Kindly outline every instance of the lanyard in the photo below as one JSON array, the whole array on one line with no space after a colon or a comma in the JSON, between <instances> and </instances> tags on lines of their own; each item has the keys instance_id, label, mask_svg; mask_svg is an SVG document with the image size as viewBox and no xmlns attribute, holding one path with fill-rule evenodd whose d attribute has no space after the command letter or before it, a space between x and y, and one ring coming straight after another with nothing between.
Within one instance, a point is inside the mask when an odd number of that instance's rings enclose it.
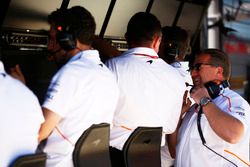
<instances>
[{"instance_id":1,"label":"lanyard","mask_svg":"<svg viewBox=\"0 0 250 167\"><path fill-rule=\"evenodd\" d=\"M134 55L138 56L142 56L149 57L153 59L158 59L158 56L154 56L145 54L138 53L134 53Z\"/></svg>"}]
</instances>

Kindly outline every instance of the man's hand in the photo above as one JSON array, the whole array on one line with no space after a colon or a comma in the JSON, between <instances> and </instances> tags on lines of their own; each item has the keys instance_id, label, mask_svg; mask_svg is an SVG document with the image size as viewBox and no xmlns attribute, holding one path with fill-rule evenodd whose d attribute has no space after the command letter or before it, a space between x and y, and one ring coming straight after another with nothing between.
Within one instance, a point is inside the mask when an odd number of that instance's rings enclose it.
<instances>
[{"instance_id":1,"label":"man's hand","mask_svg":"<svg viewBox=\"0 0 250 167\"><path fill-rule=\"evenodd\" d=\"M188 110L191 106L192 102L191 101L187 96L188 94L188 90L186 90L183 97L183 101L181 113L181 119L182 117Z\"/></svg>"},{"instance_id":2,"label":"man's hand","mask_svg":"<svg viewBox=\"0 0 250 167\"><path fill-rule=\"evenodd\" d=\"M197 87L192 88L192 90L190 94L191 98L194 99L195 103L199 104L201 99L201 98L206 97L212 98L209 96L209 94L206 88L205 87L201 87L197 86Z\"/></svg>"}]
</instances>

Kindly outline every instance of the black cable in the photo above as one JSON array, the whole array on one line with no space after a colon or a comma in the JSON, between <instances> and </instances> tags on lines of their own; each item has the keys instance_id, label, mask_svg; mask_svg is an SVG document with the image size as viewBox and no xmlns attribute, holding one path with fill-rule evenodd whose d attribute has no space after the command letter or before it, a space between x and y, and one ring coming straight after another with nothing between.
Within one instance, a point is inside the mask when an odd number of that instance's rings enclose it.
<instances>
[{"instance_id":1,"label":"black cable","mask_svg":"<svg viewBox=\"0 0 250 167\"><path fill-rule=\"evenodd\" d=\"M207 144L206 143L206 141L203 135L203 132L202 131L200 121L201 123L200 119L201 121L202 111L203 113L202 108L203 107L199 106L200 109L199 109L197 117L197 126L199 134L200 137L203 145Z\"/></svg>"},{"instance_id":2,"label":"black cable","mask_svg":"<svg viewBox=\"0 0 250 167\"><path fill-rule=\"evenodd\" d=\"M203 133L201 127L201 118L203 111L202 112L202 108L200 105L200 108L198 112L197 119L197 126L199 134L200 137L203 145L208 149L217 155L229 162L236 167L238 167L236 164L222 155L218 153L208 146L206 145L206 141L203 135Z\"/></svg>"}]
</instances>

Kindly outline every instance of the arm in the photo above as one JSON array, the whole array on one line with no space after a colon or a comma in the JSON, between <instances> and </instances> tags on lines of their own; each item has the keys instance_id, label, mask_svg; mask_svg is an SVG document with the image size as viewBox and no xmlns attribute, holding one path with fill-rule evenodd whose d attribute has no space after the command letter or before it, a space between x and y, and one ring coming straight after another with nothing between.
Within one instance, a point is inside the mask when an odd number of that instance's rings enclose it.
<instances>
[{"instance_id":1,"label":"arm","mask_svg":"<svg viewBox=\"0 0 250 167\"><path fill-rule=\"evenodd\" d=\"M177 140L177 136L181 123L181 119L180 119L177 127L174 133L170 134L167 134L167 142L169 151L172 158L175 159L176 155L176 150Z\"/></svg>"},{"instance_id":2,"label":"arm","mask_svg":"<svg viewBox=\"0 0 250 167\"><path fill-rule=\"evenodd\" d=\"M244 132L244 126L241 121L240 121L232 116L220 110L214 103L210 102L209 104L203 107L203 111L206 116L208 120L210 125L217 135L219 136L226 141L233 144L238 142L241 138Z\"/></svg>"},{"instance_id":3,"label":"arm","mask_svg":"<svg viewBox=\"0 0 250 167\"><path fill-rule=\"evenodd\" d=\"M38 138L39 142L40 142L45 139L48 138L48 137L56 126L60 121L61 120L61 116L60 116L54 112L46 108L42 108L44 117L45 119L44 123L41 126L39 132L39 136Z\"/></svg>"},{"instance_id":4,"label":"arm","mask_svg":"<svg viewBox=\"0 0 250 167\"><path fill-rule=\"evenodd\" d=\"M211 102L206 105L202 107L204 113L211 127L217 135L226 141L233 144L238 142L241 138L244 132L244 126L241 121L240 121L232 116L224 112L217 106L212 102ZM198 87L200 88L196 88L192 91L191 96L195 101L198 105L199 103L201 98L204 97L210 97L205 87Z\"/></svg>"},{"instance_id":5,"label":"arm","mask_svg":"<svg viewBox=\"0 0 250 167\"><path fill-rule=\"evenodd\" d=\"M178 132L181 125L182 119L185 114L191 106L192 103L190 99L188 97L187 99L188 91L186 90L183 97L183 101L181 113L179 121L176 129L174 133L170 134L167 135L167 141L170 154L172 158L175 158L176 154L177 137Z\"/></svg>"}]
</instances>

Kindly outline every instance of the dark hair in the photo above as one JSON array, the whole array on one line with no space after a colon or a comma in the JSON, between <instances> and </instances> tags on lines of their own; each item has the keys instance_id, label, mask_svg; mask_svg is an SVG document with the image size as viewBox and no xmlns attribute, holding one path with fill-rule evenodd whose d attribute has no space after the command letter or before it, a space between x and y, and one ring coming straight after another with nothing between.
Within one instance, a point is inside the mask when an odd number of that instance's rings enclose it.
<instances>
[{"instance_id":1,"label":"dark hair","mask_svg":"<svg viewBox=\"0 0 250 167\"><path fill-rule=\"evenodd\" d=\"M230 76L231 72L231 64L229 58L227 54L221 50L217 49L206 49L202 50L195 56L198 57L202 55L207 54L210 56L210 63L216 66L221 67L225 70L224 71L223 74L224 78L228 80Z\"/></svg>"},{"instance_id":2,"label":"dark hair","mask_svg":"<svg viewBox=\"0 0 250 167\"><path fill-rule=\"evenodd\" d=\"M79 40L79 42L86 44L91 45L95 31L96 27L96 24L94 19L90 12L83 7L79 6L76 6L69 9L62 10L60 9L51 13L48 17L48 21L52 24L52 22L56 26L60 26L62 27L62 31L67 31L67 33L71 33L75 38Z\"/></svg>"},{"instance_id":3,"label":"dark hair","mask_svg":"<svg viewBox=\"0 0 250 167\"><path fill-rule=\"evenodd\" d=\"M128 24L127 27L126 38L129 45L132 41L132 43L137 44L149 43L153 41L154 36L157 35L161 36L161 24L159 20L153 14L144 12L140 12L133 15Z\"/></svg>"},{"instance_id":4,"label":"dark hair","mask_svg":"<svg viewBox=\"0 0 250 167\"><path fill-rule=\"evenodd\" d=\"M189 46L189 42L190 38L188 32L185 30L179 27L172 27L166 26L162 28L163 37L162 39L161 46L160 57L170 64L176 61L176 56L179 56L179 58L184 59L186 55L187 50Z\"/></svg>"}]
</instances>

